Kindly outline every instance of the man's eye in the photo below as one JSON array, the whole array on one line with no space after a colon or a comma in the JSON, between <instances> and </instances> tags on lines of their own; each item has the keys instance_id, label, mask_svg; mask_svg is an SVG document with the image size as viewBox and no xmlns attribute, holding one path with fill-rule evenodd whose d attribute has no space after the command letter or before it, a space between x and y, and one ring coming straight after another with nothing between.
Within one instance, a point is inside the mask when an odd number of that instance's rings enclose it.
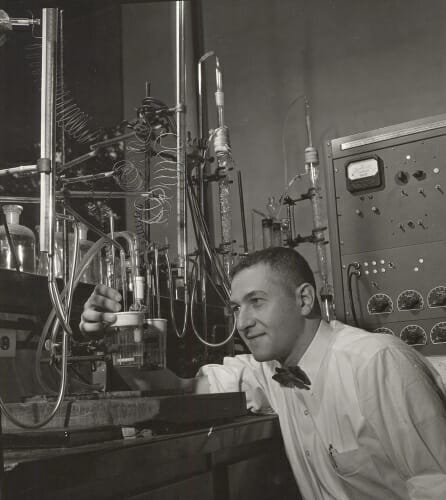
<instances>
[{"instance_id":1,"label":"man's eye","mask_svg":"<svg viewBox=\"0 0 446 500\"><path fill-rule=\"evenodd\" d=\"M231 309L233 314L237 314L239 312L240 308L241 307L237 305L233 305L232 307L231 305Z\"/></svg>"},{"instance_id":2,"label":"man's eye","mask_svg":"<svg viewBox=\"0 0 446 500\"><path fill-rule=\"evenodd\" d=\"M255 306L258 306L259 305L263 302L262 298L258 297L254 297L251 299L251 303Z\"/></svg>"}]
</instances>

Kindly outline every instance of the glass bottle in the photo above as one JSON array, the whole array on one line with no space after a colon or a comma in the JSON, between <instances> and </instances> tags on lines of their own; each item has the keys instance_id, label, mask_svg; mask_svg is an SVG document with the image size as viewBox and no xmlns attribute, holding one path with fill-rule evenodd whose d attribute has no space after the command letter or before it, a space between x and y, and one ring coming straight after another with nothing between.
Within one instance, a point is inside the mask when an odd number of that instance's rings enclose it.
<instances>
[{"instance_id":1,"label":"glass bottle","mask_svg":"<svg viewBox=\"0 0 446 500\"><path fill-rule=\"evenodd\" d=\"M54 237L54 273L57 278L63 278L64 266L64 247L62 221L56 220L56 229ZM96 284L101 283L101 279L102 269L100 252L93 259L80 278L80 282L92 284ZM94 243L87 239L88 227L83 224L79 224L79 243L78 268L81 261ZM69 244L68 255L69 263L69 268L71 269L72 260L74 252L74 233L70 232L68 236ZM47 259L41 260L39 266L39 274L46 275L48 268Z\"/></svg>"},{"instance_id":2,"label":"glass bottle","mask_svg":"<svg viewBox=\"0 0 446 500\"><path fill-rule=\"evenodd\" d=\"M101 283L101 263L100 252L93 259L82 275L80 281L84 283L95 284ZM89 250L94 244L93 242L87 239L88 227L80 222L79 227L79 247L78 266ZM70 243L70 262L73 255L74 249L74 234L70 233L69 237Z\"/></svg>"},{"instance_id":3,"label":"glass bottle","mask_svg":"<svg viewBox=\"0 0 446 500\"><path fill-rule=\"evenodd\" d=\"M270 196L272 197L268 197L268 201L266 206L270 217L272 220L276 220L278 212L279 212L280 208L280 203L276 200L274 196Z\"/></svg>"},{"instance_id":4,"label":"glass bottle","mask_svg":"<svg viewBox=\"0 0 446 500\"><path fill-rule=\"evenodd\" d=\"M14 246L20 270L26 272L34 273L36 264L36 241L35 236L32 230L24 226L20 225L20 216L23 210L22 205L4 205L3 209L11 238ZM15 270L13 255L6 234L4 225L0 225L0 268L9 269Z\"/></svg>"}]
</instances>

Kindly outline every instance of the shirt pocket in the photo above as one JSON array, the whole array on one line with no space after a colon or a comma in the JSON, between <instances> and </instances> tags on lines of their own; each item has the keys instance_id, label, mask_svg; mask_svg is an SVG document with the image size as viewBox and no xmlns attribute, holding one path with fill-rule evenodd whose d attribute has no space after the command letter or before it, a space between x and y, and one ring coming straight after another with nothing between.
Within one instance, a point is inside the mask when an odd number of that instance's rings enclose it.
<instances>
[{"instance_id":1,"label":"shirt pocket","mask_svg":"<svg viewBox=\"0 0 446 500\"><path fill-rule=\"evenodd\" d=\"M333 465L338 474L345 477L356 474L360 471L362 473L367 470L374 471L375 467L369 455L364 448L357 448L340 452L333 447L330 447L330 457Z\"/></svg>"}]
</instances>

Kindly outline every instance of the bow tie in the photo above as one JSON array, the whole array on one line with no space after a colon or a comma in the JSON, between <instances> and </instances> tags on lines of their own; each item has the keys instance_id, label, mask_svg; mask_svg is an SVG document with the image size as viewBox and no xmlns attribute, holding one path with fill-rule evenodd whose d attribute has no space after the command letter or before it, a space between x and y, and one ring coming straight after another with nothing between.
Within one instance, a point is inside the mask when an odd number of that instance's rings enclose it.
<instances>
[{"instance_id":1,"label":"bow tie","mask_svg":"<svg viewBox=\"0 0 446 500\"><path fill-rule=\"evenodd\" d=\"M308 390L310 389L311 381L303 370L298 366L290 367L276 368L276 373L271 377L276 381L282 386L290 388L295 387Z\"/></svg>"}]
</instances>

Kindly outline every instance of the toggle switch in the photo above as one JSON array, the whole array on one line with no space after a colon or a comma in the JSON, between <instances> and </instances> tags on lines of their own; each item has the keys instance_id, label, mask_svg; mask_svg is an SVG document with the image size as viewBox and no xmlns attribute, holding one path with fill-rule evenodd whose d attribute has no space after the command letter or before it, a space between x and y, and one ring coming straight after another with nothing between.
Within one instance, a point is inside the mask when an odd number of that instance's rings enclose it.
<instances>
[{"instance_id":1,"label":"toggle switch","mask_svg":"<svg viewBox=\"0 0 446 500\"><path fill-rule=\"evenodd\" d=\"M441 185L440 184L436 184L438 185L435 185L435 189L439 191L442 194L444 194L444 192Z\"/></svg>"},{"instance_id":2,"label":"toggle switch","mask_svg":"<svg viewBox=\"0 0 446 500\"><path fill-rule=\"evenodd\" d=\"M401 170L397 172L396 176L396 180L398 183L402 183L405 184L408 182L409 178L408 172L402 171Z\"/></svg>"},{"instance_id":3,"label":"toggle switch","mask_svg":"<svg viewBox=\"0 0 446 500\"><path fill-rule=\"evenodd\" d=\"M426 195L423 188L419 188L418 191L422 196L426 197Z\"/></svg>"},{"instance_id":4,"label":"toggle switch","mask_svg":"<svg viewBox=\"0 0 446 500\"><path fill-rule=\"evenodd\" d=\"M380 211L378 207L374 206L372 206L371 210L373 210L371 211L377 215L381 214L380 213Z\"/></svg>"}]
</instances>

